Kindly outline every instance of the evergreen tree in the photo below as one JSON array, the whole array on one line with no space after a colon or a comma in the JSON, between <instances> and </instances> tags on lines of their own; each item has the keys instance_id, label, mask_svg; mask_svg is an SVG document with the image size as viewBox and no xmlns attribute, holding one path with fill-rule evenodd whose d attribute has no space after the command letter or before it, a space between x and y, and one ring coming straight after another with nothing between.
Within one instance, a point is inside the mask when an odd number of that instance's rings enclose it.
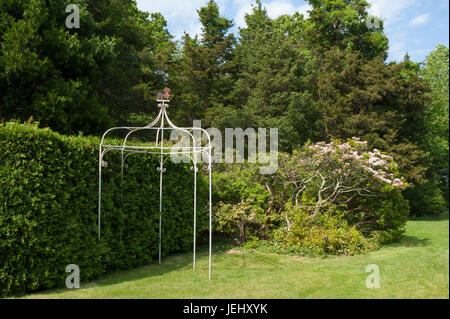
<instances>
[{"instance_id":1,"label":"evergreen tree","mask_svg":"<svg viewBox=\"0 0 450 319\"><path fill-rule=\"evenodd\" d=\"M165 29L165 22L161 15L153 15L149 21L148 14L138 11L135 1L119 0L87 0L73 1L63 0L49 1L41 0L19 1L8 0L1 2L0 9L1 20L0 27L0 89L3 94L0 98L0 118L5 120L16 119L24 121L31 117L59 132L70 134L80 131L87 133L99 133L111 125L124 122L135 109L146 107L144 92L151 88L155 90L165 84L164 73L166 62L166 52L170 56L170 36ZM80 28L67 29L66 24L66 6L73 3L80 7Z\"/></svg>"},{"instance_id":2,"label":"evergreen tree","mask_svg":"<svg viewBox=\"0 0 450 319\"><path fill-rule=\"evenodd\" d=\"M316 111L310 94L304 90L309 84L305 76L308 72L307 53L301 43L291 40L284 27L282 21L275 21L269 18L266 11L259 0L254 7L253 12L245 17L247 27L240 30L240 42L236 50L236 62L239 70L233 92L234 107L215 108L207 114L212 120L213 125L222 129L226 127L257 128L278 128L280 135L280 148L284 150L290 150L306 141L312 134L309 123Z\"/></svg>"},{"instance_id":3,"label":"evergreen tree","mask_svg":"<svg viewBox=\"0 0 450 319\"><path fill-rule=\"evenodd\" d=\"M232 21L220 16L219 8L215 1L211 0L207 5L198 10L199 18L202 25L202 33L200 41L197 36L193 39L186 33L183 39L182 54L178 62L171 71L170 83L175 93L173 104L178 122L191 126L194 119L203 119L207 110L213 107L227 105L230 101L230 93L234 80L235 67L233 59L233 51L236 41L234 35L227 33L232 26Z\"/></svg>"},{"instance_id":4,"label":"evergreen tree","mask_svg":"<svg viewBox=\"0 0 450 319\"><path fill-rule=\"evenodd\" d=\"M426 99L425 95L426 87L416 73L417 64L408 61L398 64L385 65L381 59L368 60L363 58L360 54L344 52L337 49L328 51L324 62L319 70L317 79L318 87L317 100L320 106L321 113L320 128L323 139L359 137L370 142L370 147L375 147L394 154L410 182L422 181L426 167L424 160L425 153L419 149L418 137L424 132L424 125L423 121Z\"/></svg>"},{"instance_id":5,"label":"evergreen tree","mask_svg":"<svg viewBox=\"0 0 450 319\"><path fill-rule=\"evenodd\" d=\"M334 47L350 52L359 52L366 58L371 59L380 56L384 59L387 59L388 40L384 33L383 21L381 19L369 16L367 11L370 4L364 0L308 0L312 8L309 19L306 24L305 37L311 48L315 49L322 53Z\"/></svg>"}]
</instances>

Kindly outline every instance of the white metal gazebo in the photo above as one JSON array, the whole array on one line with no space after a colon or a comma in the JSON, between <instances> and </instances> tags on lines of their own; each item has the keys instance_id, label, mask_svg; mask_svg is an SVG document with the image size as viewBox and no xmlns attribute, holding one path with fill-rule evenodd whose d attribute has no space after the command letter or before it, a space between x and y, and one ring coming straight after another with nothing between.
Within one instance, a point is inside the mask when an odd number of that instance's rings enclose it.
<instances>
[{"instance_id":1,"label":"white metal gazebo","mask_svg":"<svg viewBox=\"0 0 450 319\"><path fill-rule=\"evenodd\" d=\"M196 263L196 229L197 207L197 176L198 168L197 164L201 164L201 159L197 160L199 156L205 156L208 169L209 191L209 279L211 279L212 232L212 191L211 187L212 153L212 149L210 136L206 130L198 127L177 127L172 123L167 114L168 103L170 102L170 89L166 88L164 93L158 93L157 103L160 110L156 118L149 125L142 127L115 127L106 131L102 137L99 149L99 185L98 208L98 236L101 237L101 222L102 174L102 167L109 165L103 159L105 154L112 150L121 151L121 175L123 181L124 168L126 165L126 158L132 154L153 154L159 156L159 167L155 168L160 172L159 187L159 263L161 263L161 243L163 216L163 176L166 170L164 166L165 161L172 155L179 155L188 156L193 164L194 177L193 182L194 195L193 214L194 219L193 232L193 268L195 271ZM135 133L144 131L156 131L155 146L137 146L127 145L129 138ZM189 137L189 146L164 146L164 132L170 131L174 130ZM124 131L126 134L121 145L104 145L105 138L111 131ZM195 132L202 134L203 133L207 140L205 147L201 145L201 139L197 141ZM164 123L168 124L167 128Z\"/></svg>"}]
</instances>

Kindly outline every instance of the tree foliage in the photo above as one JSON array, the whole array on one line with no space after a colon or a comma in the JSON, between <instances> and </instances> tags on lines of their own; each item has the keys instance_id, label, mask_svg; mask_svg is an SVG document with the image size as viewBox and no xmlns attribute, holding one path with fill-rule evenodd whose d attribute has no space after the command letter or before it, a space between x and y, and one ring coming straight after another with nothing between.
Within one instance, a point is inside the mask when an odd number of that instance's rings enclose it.
<instances>
[{"instance_id":1,"label":"tree foliage","mask_svg":"<svg viewBox=\"0 0 450 319\"><path fill-rule=\"evenodd\" d=\"M366 58L371 59L378 57L387 58L388 42L387 38L384 32L383 21L377 17L379 23L371 29L367 25L367 20L369 16L367 11L369 6L368 2L364 0L309 0L310 5L313 7L310 13L310 17L307 21L305 28L305 36L311 47L316 50L323 53L333 48L348 52L357 52Z\"/></svg>"},{"instance_id":2,"label":"tree foliage","mask_svg":"<svg viewBox=\"0 0 450 319\"><path fill-rule=\"evenodd\" d=\"M201 8L198 12L202 28L201 40L197 37L191 38L188 34L184 35L181 56L172 70L170 76L170 83L176 94L173 101L174 107L174 116L180 124L192 125L192 120L205 118L205 113L213 106L229 104L230 98L230 93L234 80L233 75L235 66L233 60L236 40L233 34L227 33L232 26L232 21L220 16L219 8L214 1L209 1L207 6Z\"/></svg>"},{"instance_id":3,"label":"tree foliage","mask_svg":"<svg viewBox=\"0 0 450 319\"><path fill-rule=\"evenodd\" d=\"M425 64L421 71L422 76L431 88L431 92L427 95L431 96L432 102L427 104L426 113L426 121L425 121L427 132L425 140L428 150L433 156L436 169L448 169L449 155L449 143L448 139L449 135L449 48L439 44L436 49L426 58Z\"/></svg>"},{"instance_id":4,"label":"tree foliage","mask_svg":"<svg viewBox=\"0 0 450 319\"><path fill-rule=\"evenodd\" d=\"M173 45L170 41L170 36L165 28L166 22L160 14L153 14L149 20L148 14L139 11L134 1L116 0L112 1L98 0L87 0L73 1L59 0L50 2L45 0L13 1L7 0L0 5L1 22L0 31L0 89L3 93L1 98L0 118L25 120L32 117L43 125L66 134L81 132L88 133L98 133L114 123L125 120L130 113L144 110L148 112L146 103L150 89L155 91L164 84L167 67ZM69 3L76 3L80 9L80 28L68 29L65 24L68 13L64 12Z\"/></svg>"}]
</instances>

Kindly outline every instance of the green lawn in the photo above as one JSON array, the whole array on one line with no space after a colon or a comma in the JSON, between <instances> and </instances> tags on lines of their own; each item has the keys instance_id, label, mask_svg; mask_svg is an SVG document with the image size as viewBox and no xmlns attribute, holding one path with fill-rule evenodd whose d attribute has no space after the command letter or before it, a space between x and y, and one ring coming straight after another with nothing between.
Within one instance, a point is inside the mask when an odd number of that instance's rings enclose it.
<instances>
[{"instance_id":1,"label":"green lawn","mask_svg":"<svg viewBox=\"0 0 450 319\"><path fill-rule=\"evenodd\" d=\"M408 221L406 234L402 241L384 247L367 255L348 257L308 258L240 251L236 249L213 253L213 280L208 282L208 265L207 252L203 250L199 255L197 271L192 272L191 253L176 254L165 258L162 265L153 264L132 270L111 274L95 282L85 283L77 290L64 289L41 292L25 296L25 298L449 298L449 221ZM377 289L368 289L365 284L367 274L365 271L368 264L375 264L379 266L381 287Z\"/></svg>"}]
</instances>

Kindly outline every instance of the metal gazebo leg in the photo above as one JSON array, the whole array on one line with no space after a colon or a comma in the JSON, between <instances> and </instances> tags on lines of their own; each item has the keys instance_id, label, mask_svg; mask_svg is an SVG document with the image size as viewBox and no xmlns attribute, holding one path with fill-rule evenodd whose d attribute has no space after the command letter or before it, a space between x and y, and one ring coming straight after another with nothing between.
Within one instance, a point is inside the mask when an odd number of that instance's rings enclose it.
<instances>
[{"instance_id":1,"label":"metal gazebo leg","mask_svg":"<svg viewBox=\"0 0 450 319\"><path fill-rule=\"evenodd\" d=\"M163 165L161 160L160 167L160 196L159 215L159 264L161 264L161 253L162 249L161 245L162 239L162 191L163 171Z\"/></svg>"},{"instance_id":2,"label":"metal gazebo leg","mask_svg":"<svg viewBox=\"0 0 450 319\"><path fill-rule=\"evenodd\" d=\"M212 183L211 185L212 180L211 171L212 167L211 166L212 161L211 152L211 148L209 151L209 280L211 280L211 272L212 252Z\"/></svg>"},{"instance_id":3,"label":"metal gazebo leg","mask_svg":"<svg viewBox=\"0 0 450 319\"><path fill-rule=\"evenodd\" d=\"M163 170L164 172L163 163L164 165L163 149L161 148L160 167L160 201L159 210L160 214L159 219L159 264L161 264L162 244L162 194L163 188L162 190L163 184ZM164 145L164 131L165 130L161 129L161 146L162 148ZM163 128L164 118L163 118L161 122L161 128Z\"/></svg>"},{"instance_id":4,"label":"metal gazebo leg","mask_svg":"<svg viewBox=\"0 0 450 319\"><path fill-rule=\"evenodd\" d=\"M102 160L103 162L102 155L102 147L100 144L99 151L99 188L98 207L98 237L100 240L101 234L101 200L102 184L101 186L102 181L101 177L102 171Z\"/></svg>"},{"instance_id":5,"label":"metal gazebo leg","mask_svg":"<svg viewBox=\"0 0 450 319\"><path fill-rule=\"evenodd\" d=\"M194 187L194 214L193 239L193 269L195 272L196 264L196 210L197 206L196 201L196 197L197 177L197 167L196 160L195 147L194 149L194 157L193 155L194 161Z\"/></svg>"}]
</instances>

